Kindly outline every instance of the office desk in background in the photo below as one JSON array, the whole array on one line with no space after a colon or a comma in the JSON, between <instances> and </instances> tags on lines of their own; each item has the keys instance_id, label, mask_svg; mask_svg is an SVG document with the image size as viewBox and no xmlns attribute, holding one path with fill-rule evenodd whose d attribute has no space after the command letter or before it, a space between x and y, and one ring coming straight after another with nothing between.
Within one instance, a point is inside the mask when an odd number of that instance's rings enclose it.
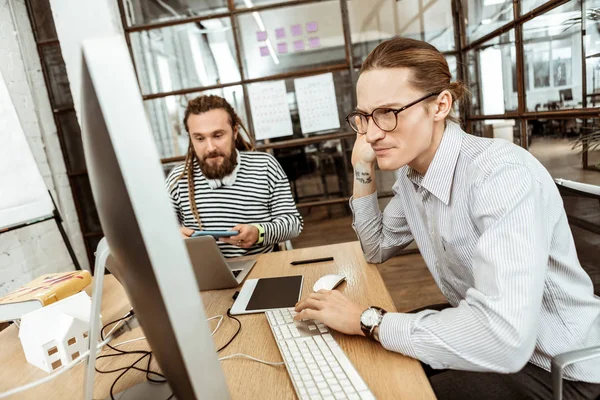
<instances>
[{"instance_id":1,"label":"office desk in background","mask_svg":"<svg viewBox=\"0 0 600 400\"><path fill-rule=\"evenodd\" d=\"M348 280L338 288L355 301L364 305L377 305L389 311L395 311L395 307L376 266L365 262L358 242L333 245L258 255L257 264L247 278L254 278L287 275L304 275L303 298L310 293L313 285L320 276L330 273L342 273ZM378 399L436 399L432 389L418 361L386 350L378 344L364 337L348 336L333 332L333 335ZM295 392L284 366L273 367L245 359L238 358L221 361L232 399L295 399ZM18 329L14 325L0 333L0 393L47 376L44 372L26 362L18 337ZM264 314L239 315L242 326L240 333L228 347L220 353L221 357L236 353L244 353L260 359L277 362L282 360ZM83 392L84 365L82 364L49 382L13 397L15 399L80 399ZM102 313L104 324L123 316L130 308L123 289L112 275L107 275L103 294ZM207 316L224 315L233 302L232 297L236 289L202 292ZM109 388L119 373L103 374L96 373L94 399L104 399L109 397ZM130 365L141 355L129 355L98 360L97 364L100 369L114 369ZM225 316L224 322L214 337L216 346L220 347L229 340L237 328L237 323ZM116 392L145 380L144 373L130 370L117 384ZM333 256L333 262L291 266L290 261ZM141 329L137 328L114 340L113 344L143 336ZM148 350L147 342L139 341L121 346L122 350ZM212 320L211 327L215 326L217 320ZM111 352L106 347L102 354ZM147 360L140 364L145 367ZM155 371L158 366L153 362Z\"/></svg>"}]
</instances>

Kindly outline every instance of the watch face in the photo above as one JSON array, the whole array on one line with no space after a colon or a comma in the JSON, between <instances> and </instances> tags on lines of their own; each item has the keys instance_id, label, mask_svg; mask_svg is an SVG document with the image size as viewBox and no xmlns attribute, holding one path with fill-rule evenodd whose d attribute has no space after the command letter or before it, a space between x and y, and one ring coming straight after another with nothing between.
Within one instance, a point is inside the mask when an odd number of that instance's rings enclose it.
<instances>
[{"instance_id":1,"label":"watch face","mask_svg":"<svg viewBox=\"0 0 600 400\"><path fill-rule=\"evenodd\" d=\"M378 324L379 323L380 315L376 310L370 308L366 310L365 311L361 316L361 323L366 326L371 327Z\"/></svg>"}]
</instances>

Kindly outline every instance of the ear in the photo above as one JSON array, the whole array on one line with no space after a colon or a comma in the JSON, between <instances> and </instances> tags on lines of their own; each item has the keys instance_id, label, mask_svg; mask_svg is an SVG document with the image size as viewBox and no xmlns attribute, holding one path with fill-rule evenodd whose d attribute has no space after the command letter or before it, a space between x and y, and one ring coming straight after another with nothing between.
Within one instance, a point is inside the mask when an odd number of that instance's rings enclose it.
<instances>
[{"instance_id":1,"label":"ear","mask_svg":"<svg viewBox=\"0 0 600 400\"><path fill-rule=\"evenodd\" d=\"M236 140L239 133L239 126L237 123L233 128L233 138L234 142Z\"/></svg>"},{"instance_id":2,"label":"ear","mask_svg":"<svg viewBox=\"0 0 600 400\"><path fill-rule=\"evenodd\" d=\"M433 109L434 111L434 121L441 121L445 120L448 115L451 112L453 103L452 96L448 90L443 90L438 96L435 104Z\"/></svg>"}]
</instances>

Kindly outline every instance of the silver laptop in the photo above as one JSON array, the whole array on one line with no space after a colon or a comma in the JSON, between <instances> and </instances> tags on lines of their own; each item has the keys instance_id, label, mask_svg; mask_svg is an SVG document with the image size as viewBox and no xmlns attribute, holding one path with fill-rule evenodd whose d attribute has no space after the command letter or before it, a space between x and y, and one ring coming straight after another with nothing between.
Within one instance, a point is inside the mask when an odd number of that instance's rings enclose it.
<instances>
[{"instance_id":1,"label":"silver laptop","mask_svg":"<svg viewBox=\"0 0 600 400\"><path fill-rule=\"evenodd\" d=\"M201 291L231 288L239 286L243 281L255 264L255 260L231 261L226 261L218 247L214 238L210 236L199 236L201 237L187 238L185 241L199 287Z\"/></svg>"}]
</instances>

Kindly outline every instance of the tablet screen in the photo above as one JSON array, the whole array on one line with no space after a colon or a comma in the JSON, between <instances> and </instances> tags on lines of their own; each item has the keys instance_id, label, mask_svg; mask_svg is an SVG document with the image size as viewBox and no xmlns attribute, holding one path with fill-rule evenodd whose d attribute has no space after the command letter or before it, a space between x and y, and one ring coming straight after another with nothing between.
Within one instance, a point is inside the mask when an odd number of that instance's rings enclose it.
<instances>
[{"instance_id":1,"label":"tablet screen","mask_svg":"<svg viewBox=\"0 0 600 400\"><path fill-rule=\"evenodd\" d=\"M294 307L299 299L302 283L302 275L290 276L270 278L263 278L259 279L251 297L246 307L247 311L256 310L262 310L278 308Z\"/></svg>"}]
</instances>

